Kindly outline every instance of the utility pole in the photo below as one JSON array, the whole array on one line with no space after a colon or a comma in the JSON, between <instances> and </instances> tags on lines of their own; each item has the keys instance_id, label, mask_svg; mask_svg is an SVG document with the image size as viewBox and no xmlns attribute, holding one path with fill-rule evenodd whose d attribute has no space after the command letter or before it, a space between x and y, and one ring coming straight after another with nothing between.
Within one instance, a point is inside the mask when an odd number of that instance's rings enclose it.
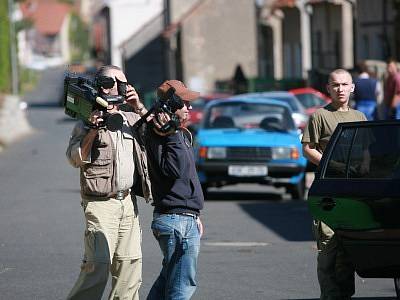
<instances>
[{"instance_id":1,"label":"utility pole","mask_svg":"<svg viewBox=\"0 0 400 300\"><path fill-rule=\"evenodd\" d=\"M12 0L8 0L8 6L9 26L10 54L11 60L12 90L12 94L18 94L18 66L16 49L15 40L16 40L15 33L15 29L13 17L13 9L14 1Z\"/></svg>"}]
</instances>

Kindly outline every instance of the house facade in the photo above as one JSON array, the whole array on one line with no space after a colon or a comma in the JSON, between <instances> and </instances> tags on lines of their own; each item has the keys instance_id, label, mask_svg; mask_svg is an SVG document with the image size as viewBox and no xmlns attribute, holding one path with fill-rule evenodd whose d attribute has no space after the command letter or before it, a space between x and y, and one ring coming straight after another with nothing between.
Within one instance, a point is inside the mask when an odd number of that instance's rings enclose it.
<instances>
[{"instance_id":1,"label":"house facade","mask_svg":"<svg viewBox=\"0 0 400 300\"><path fill-rule=\"evenodd\" d=\"M97 17L95 22L103 22L96 34L105 46L106 61L124 67L130 81L146 92L151 91L166 78L176 78L182 80L190 87L204 93L214 91L216 82L231 79L237 66L241 67L247 78L298 79L308 80L316 72L328 72L335 68L352 69L357 62L362 59L386 60L390 55L396 57L398 52L395 41L395 23L396 13L393 7L393 0L220 0L166 0L128 1L138 5L134 10L141 15L140 4L146 4L149 13L146 18L132 17L122 26L119 22L121 9L128 11L129 6L122 0L114 1L103 1L104 5L97 11L107 22ZM115 35L121 27L135 28L130 35Z\"/></svg>"},{"instance_id":2,"label":"house facade","mask_svg":"<svg viewBox=\"0 0 400 300\"><path fill-rule=\"evenodd\" d=\"M41 69L53 65L60 65L69 62L70 57L69 44L69 30L70 13L72 9L70 5L53 0L28 0L19 4L19 10L23 19L30 20L32 26L19 32L18 37L19 52L18 54L20 63L24 66Z\"/></svg>"}]
</instances>

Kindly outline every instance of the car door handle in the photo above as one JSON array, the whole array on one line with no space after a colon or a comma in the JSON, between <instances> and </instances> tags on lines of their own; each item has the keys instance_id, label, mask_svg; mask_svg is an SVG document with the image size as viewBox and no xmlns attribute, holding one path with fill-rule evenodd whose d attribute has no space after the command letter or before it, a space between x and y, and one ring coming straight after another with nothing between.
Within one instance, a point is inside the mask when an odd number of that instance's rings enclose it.
<instances>
[{"instance_id":1,"label":"car door handle","mask_svg":"<svg viewBox=\"0 0 400 300\"><path fill-rule=\"evenodd\" d=\"M325 197L321 200L320 204L323 210L327 211L331 211L336 205L336 201L333 198L329 197Z\"/></svg>"}]
</instances>

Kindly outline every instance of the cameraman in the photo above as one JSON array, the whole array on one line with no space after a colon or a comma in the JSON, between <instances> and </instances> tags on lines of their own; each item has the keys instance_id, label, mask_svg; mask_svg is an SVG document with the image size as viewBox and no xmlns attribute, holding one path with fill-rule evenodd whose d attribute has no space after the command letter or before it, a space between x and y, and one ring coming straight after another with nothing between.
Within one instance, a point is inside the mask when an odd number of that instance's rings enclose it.
<instances>
[{"instance_id":1,"label":"cameraman","mask_svg":"<svg viewBox=\"0 0 400 300\"><path fill-rule=\"evenodd\" d=\"M141 139L136 131L132 130L132 125L146 112L134 88L127 84L127 80L121 69L115 66L108 65L100 68L96 74L99 95L107 101L107 96L123 95L136 113L119 111L118 105L109 104L107 108L108 117L112 114L121 114L123 121L122 128L112 131L103 126L105 115L102 111L94 111L90 116L88 125L79 120L73 130L66 153L71 165L80 169L81 200L86 222L86 228L84 238L85 251L80 274L67 299L101 299L110 271L112 275L112 288L109 299L139 299L138 291L142 281L141 229L139 224L136 197L132 189L139 184L147 201L151 198L150 187L146 163L147 159ZM103 83L109 81L106 87Z\"/></svg>"},{"instance_id":2,"label":"cameraman","mask_svg":"<svg viewBox=\"0 0 400 300\"><path fill-rule=\"evenodd\" d=\"M174 299L190 299L196 288L196 274L197 262L200 246L200 238L203 231L202 224L199 217L200 211L203 207L204 199L200 183L197 176L190 132L185 128L181 127L188 118L188 112L191 108L190 101L198 98L200 93L189 91L182 82L175 80L170 80L163 83L157 90L157 94L161 101L165 101L170 97L178 98L183 107L175 112L180 124L177 129L173 127L168 133L163 130L165 124L171 121L171 114L155 111L154 126L147 129L146 138L146 144L154 205L155 206L152 225L154 235L158 242L164 257L161 272L151 288L147 299L151 300ZM175 93L171 96L171 88Z\"/></svg>"}]
</instances>

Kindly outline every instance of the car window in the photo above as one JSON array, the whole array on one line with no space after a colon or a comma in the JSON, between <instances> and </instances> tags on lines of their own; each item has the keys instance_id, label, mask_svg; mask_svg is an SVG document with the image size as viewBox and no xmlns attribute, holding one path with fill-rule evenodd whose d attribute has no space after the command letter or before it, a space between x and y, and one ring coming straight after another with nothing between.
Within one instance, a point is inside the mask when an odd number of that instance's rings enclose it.
<instances>
[{"instance_id":1,"label":"car window","mask_svg":"<svg viewBox=\"0 0 400 300\"><path fill-rule=\"evenodd\" d=\"M297 94L296 97L305 108L309 108L317 106L322 106L325 104L324 100L320 98L315 95L311 94Z\"/></svg>"},{"instance_id":2,"label":"car window","mask_svg":"<svg viewBox=\"0 0 400 300\"><path fill-rule=\"evenodd\" d=\"M400 178L400 125L393 125L393 124L389 126L366 127L358 129L358 133L354 143L358 148L364 148L367 144L367 153L352 153L349 164L351 168L353 168L359 171L350 177L370 178L381 179L396 178ZM369 155L369 163L366 169L360 172L360 166L365 155ZM364 155L361 158L360 155Z\"/></svg>"},{"instance_id":3,"label":"car window","mask_svg":"<svg viewBox=\"0 0 400 300\"><path fill-rule=\"evenodd\" d=\"M293 98L285 97L280 97L276 99L283 101L289 105L293 112L298 112L300 110L299 107L296 102Z\"/></svg>"},{"instance_id":4,"label":"car window","mask_svg":"<svg viewBox=\"0 0 400 300\"><path fill-rule=\"evenodd\" d=\"M190 103L192 107L192 109L196 110L200 110L205 106L206 102L207 101L203 98L199 98L195 100Z\"/></svg>"},{"instance_id":5,"label":"car window","mask_svg":"<svg viewBox=\"0 0 400 300\"><path fill-rule=\"evenodd\" d=\"M355 128L351 128L349 129L344 129L341 133L335 145L331 155L328 162L324 177L327 178L347 178L347 170L346 166L350 151L352 142L355 132Z\"/></svg>"},{"instance_id":6,"label":"car window","mask_svg":"<svg viewBox=\"0 0 400 300\"><path fill-rule=\"evenodd\" d=\"M295 130L295 126L289 110L286 106L258 103L232 102L230 103L224 103L212 106L208 111L205 123L205 128L221 129L222 128L237 128L242 129L257 128L265 130L271 130L282 131Z\"/></svg>"},{"instance_id":7,"label":"car window","mask_svg":"<svg viewBox=\"0 0 400 300\"><path fill-rule=\"evenodd\" d=\"M383 179L400 178L400 125L392 125L372 126L361 127L357 129L353 128L343 130L329 160L327 168L325 172L325 178L347 178L370 179Z\"/></svg>"}]
</instances>

